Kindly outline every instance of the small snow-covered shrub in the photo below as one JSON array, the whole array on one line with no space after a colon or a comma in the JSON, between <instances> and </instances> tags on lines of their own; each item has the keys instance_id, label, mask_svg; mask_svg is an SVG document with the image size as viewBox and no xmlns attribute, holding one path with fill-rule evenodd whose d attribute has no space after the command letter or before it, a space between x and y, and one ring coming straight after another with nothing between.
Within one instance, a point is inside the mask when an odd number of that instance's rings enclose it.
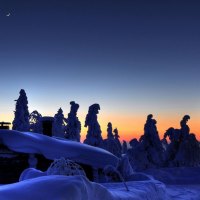
<instances>
[{"instance_id":1,"label":"small snow-covered shrub","mask_svg":"<svg viewBox=\"0 0 200 200\"><path fill-rule=\"evenodd\" d=\"M54 160L54 161L47 170L47 175L64 175L68 176L79 175L87 176L86 175L84 171L81 166L70 160L66 159L62 157L63 158L57 159Z\"/></svg>"}]
</instances>

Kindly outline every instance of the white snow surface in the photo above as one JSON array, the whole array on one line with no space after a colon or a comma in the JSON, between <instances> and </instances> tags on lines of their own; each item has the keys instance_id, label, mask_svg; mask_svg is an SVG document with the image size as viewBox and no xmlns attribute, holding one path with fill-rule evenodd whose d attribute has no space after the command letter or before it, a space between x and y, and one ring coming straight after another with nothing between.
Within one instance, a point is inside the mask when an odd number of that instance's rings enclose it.
<instances>
[{"instance_id":1,"label":"white snow surface","mask_svg":"<svg viewBox=\"0 0 200 200\"><path fill-rule=\"evenodd\" d=\"M149 169L143 172L154 177L155 179L160 181L166 184L179 185L200 185L200 167L173 167L171 168ZM199 199L200 200L200 196Z\"/></svg>"},{"instance_id":2,"label":"white snow surface","mask_svg":"<svg viewBox=\"0 0 200 200\"><path fill-rule=\"evenodd\" d=\"M84 176L70 176L54 175L49 176L44 176L36 178L25 180L17 183L1 186L0 187L0 194L1 200L34 200L38 199L59 200L162 200L170 200L166 194L164 184L156 181L128 182L129 190L131 191L126 191L122 183L111 183L102 185L97 183L91 182Z\"/></svg>"},{"instance_id":3,"label":"white snow surface","mask_svg":"<svg viewBox=\"0 0 200 200\"><path fill-rule=\"evenodd\" d=\"M73 160L73 161L99 168L103 168L107 165L117 166L118 162L118 158L109 152L103 149L76 142L68 140L62 140L54 138L44 135L36 133L28 132L22 132L11 130L0 130L0 141L10 149L17 152L26 153L34 153L41 154L48 159L53 160L62 157Z\"/></svg>"}]
</instances>

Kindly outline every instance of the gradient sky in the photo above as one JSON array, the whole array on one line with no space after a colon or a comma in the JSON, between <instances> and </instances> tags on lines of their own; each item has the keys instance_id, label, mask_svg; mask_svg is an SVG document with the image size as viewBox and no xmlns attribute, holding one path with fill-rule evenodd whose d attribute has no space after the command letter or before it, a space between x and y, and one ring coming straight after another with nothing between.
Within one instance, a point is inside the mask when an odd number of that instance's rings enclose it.
<instances>
[{"instance_id":1,"label":"gradient sky","mask_svg":"<svg viewBox=\"0 0 200 200\"><path fill-rule=\"evenodd\" d=\"M70 109L69 103L72 99L81 105L78 114L83 126L89 106L94 103L99 103L101 108L98 118L105 138L107 125L110 120L113 124L113 128L117 127L122 139L130 139L142 135L146 116L150 113L154 114L161 137L166 129L172 126L178 128L181 119L186 113L192 117L189 123L192 132L196 133L200 140L200 11L200 1L174 1L110 0L70 0L0 0L0 81L1 85L0 106L0 121L13 121L14 100L18 98L20 88L25 89L29 102L29 111L37 110L43 115L54 115L61 106L66 117ZM86 129L82 128L82 140L85 136ZM9 12L11 16L6 16Z\"/></svg>"}]
</instances>

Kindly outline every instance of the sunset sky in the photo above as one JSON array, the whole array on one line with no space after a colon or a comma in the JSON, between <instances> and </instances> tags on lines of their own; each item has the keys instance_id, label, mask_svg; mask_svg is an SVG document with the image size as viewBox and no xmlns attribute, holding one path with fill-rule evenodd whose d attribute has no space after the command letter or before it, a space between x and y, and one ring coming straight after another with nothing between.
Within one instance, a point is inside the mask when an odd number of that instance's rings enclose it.
<instances>
[{"instance_id":1,"label":"sunset sky","mask_svg":"<svg viewBox=\"0 0 200 200\"><path fill-rule=\"evenodd\" d=\"M13 121L15 105L14 100L18 98L20 89L25 89L28 97L30 112L36 109L44 116L54 116L58 109L62 108L66 117L70 109L69 101L73 100L80 104L78 116L82 123L82 139L84 139L87 130L83 127L88 108L92 103L99 103L101 108L98 118L105 138L108 122L113 122L113 128L118 128L121 139L129 140L142 134L147 115L152 113L157 121L157 125L161 138L166 129L170 127L180 128L179 122L185 114L189 114L191 118L189 124L192 132L197 134L200 140L200 14L200 1L184 1L168 0L164 1L122 0L70 0L0 0L0 82L1 86L0 105L0 121Z\"/></svg>"}]
</instances>

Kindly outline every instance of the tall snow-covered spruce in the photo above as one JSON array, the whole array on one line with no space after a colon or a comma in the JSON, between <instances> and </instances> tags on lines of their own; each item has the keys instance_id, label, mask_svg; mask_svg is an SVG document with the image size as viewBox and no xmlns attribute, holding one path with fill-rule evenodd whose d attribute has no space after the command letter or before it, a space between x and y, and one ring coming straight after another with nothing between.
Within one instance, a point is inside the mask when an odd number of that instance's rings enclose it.
<instances>
[{"instance_id":1,"label":"tall snow-covered spruce","mask_svg":"<svg viewBox=\"0 0 200 200\"><path fill-rule=\"evenodd\" d=\"M52 127L52 131L54 136L63 138L64 136L64 119L63 110L60 108L57 113L56 115L55 113L53 125Z\"/></svg>"},{"instance_id":2,"label":"tall snow-covered spruce","mask_svg":"<svg viewBox=\"0 0 200 200\"><path fill-rule=\"evenodd\" d=\"M30 131L38 133L43 133L42 122L41 123L42 115L36 110L34 110L29 116L30 127Z\"/></svg>"},{"instance_id":3,"label":"tall snow-covered spruce","mask_svg":"<svg viewBox=\"0 0 200 200\"><path fill-rule=\"evenodd\" d=\"M14 112L14 119L12 123L13 125L12 129L14 130L23 131L29 131L30 128L29 119L28 101L25 90L23 89L21 89L19 94L21 95L19 97L16 101L16 108Z\"/></svg>"},{"instance_id":4,"label":"tall snow-covered spruce","mask_svg":"<svg viewBox=\"0 0 200 200\"><path fill-rule=\"evenodd\" d=\"M86 134L86 138L83 142L89 145L98 147L102 147L102 144L103 140L101 134L101 129L97 119L97 114L98 114L100 109L100 105L98 104L94 104L89 107L88 113L86 117L85 123L85 127L88 127L87 136Z\"/></svg>"},{"instance_id":5,"label":"tall snow-covered spruce","mask_svg":"<svg viewBox=\"0 0 200 200\"><path fill-rule=\"evenodd\" d=\"M69 115L68 113L68 118L66 120L67 126L66 124L65 131L65 138L67 138L67 139L76 141L80 142L81 123L80 122L77 116L77 112L79 108L79 104L78 104L73 101L70 102L71 108Z\"/></svg>"}]
</instances>

